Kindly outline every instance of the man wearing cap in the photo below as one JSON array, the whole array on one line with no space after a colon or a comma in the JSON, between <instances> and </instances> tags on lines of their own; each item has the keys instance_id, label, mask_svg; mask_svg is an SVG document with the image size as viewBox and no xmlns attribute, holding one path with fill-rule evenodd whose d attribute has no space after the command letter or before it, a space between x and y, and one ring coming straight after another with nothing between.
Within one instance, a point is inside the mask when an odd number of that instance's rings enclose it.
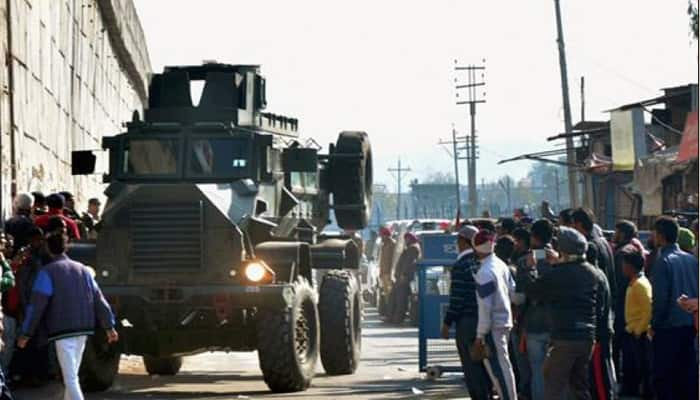
<instances>
[{"instance_id":1,"label":"man wearing cap","mask_svg":"<svg viewBox=\"0 0 700 400\"><path fill-rule=\"evenodd\" d=\"M59 194L52 194L47 197L47 202L49 209L47 214L38 216L35 220L35 224L45 232L48 232L50 218L57 215L65 222L69 237L74 240L79 240L81 237L77 224L70 218L64 215L65 199Z\"/></svg>"},{"instance_id":2,"label":"man wearing cap","mask_svg":"<svg viewBox=\"0 0 700 400\"><path fill-rule=\"evenodd\" d=\"M414 278L417 266L417 262L421 254L418 237L411 232L407 232L404 236L405 247L399 258L397 263L395 276L396 280L391 293L391 298L388 321L392 323L400 323L404 320L407 309L410 292L410 283Z\"/></svg>"},{"instance_id":3,"label":"man wearing cap","mask_svg":"<svg viewBox=\"0 0 700 400\"><path fill-rule=\"evenodd\" d=\"M589 365L597 333L596 328L607 316L600 302L606 293L601 293L604 281L603 274L586 261L585 255L588 248L588 242L585 236L573 229L565 227L560 227L558 238L559 254L550 249L546 249L547 259L553 268L547 273L542 275L522 275L523 280L518 282L523 286L528 298L549 303L550 309L551 345L544 364L544 400L558 400L564 398L568 387L576 399L592 399L589 387Z\"/></svg>"},{"instance_id":4,"label":"man wearing cap","mask_svg":"<svg viewBox=\"0 0 700 400\"><path fill-rule=\"evenodd\" d=\"M475 278L478 309L477 337L474 342L475 348L484 347L490 348L490 356L484 360L484 365L501 400L517 400L516 383L508 349L509 338L513 323L511 304L511 294L515 289L515 284L509 267L494 254L496 234L487 230L481 230L473 237L473 246L480 266Z\"/></svg>"},{"instance_id":5,"label":"man wearing cap","mask_svg":"<svg viewBox=\"0 0 700 400\"><path fill-rule=\"evenodd\" d=\"M88 202L88 209L83 215L81 219L84 226L87 232L89 239L97 239L97 231L96 226L100 221L100 211L101 203L98 198L91 198Z\"/></svg>"},{"instance_id":6,"label":"man wearing cap","mask_svg":"<svg viewBox=\"0 0 700 400\"><path fill-rule=\"evenodd\" d=\"M471 360L469 348L476 338L476 328L478 320L478 307L476 297L476 285L474 276L479 268L472 246L472 239L479 232L475 226L465 225L458 231L457 239L458 257L450 272L450 297L449 306L444 317L441 335L445 339L449 339L449 332L453 324L456 324L456 343L463 370L465 383L471 398L475 400L490 399L491 385L489 378L482 362Z\"/></svg>"}]
</instances>

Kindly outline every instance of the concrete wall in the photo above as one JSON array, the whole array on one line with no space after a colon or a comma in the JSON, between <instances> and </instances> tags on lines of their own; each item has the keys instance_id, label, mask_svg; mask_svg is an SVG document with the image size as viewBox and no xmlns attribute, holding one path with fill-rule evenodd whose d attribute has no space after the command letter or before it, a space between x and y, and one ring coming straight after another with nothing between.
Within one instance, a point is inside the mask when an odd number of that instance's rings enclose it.
<instances>
[{"instance_id":1,"label":"concrete wall","mask_svg":"<svg viewBox=\"0 0 700 400\"><path fill-rule=\"evenodd\" d=\"M80 208L84 208L87 198L102 194L101 176L73 177L70 170L70 151L82 149L100 149L102 135L114 135L122 130L121 123L130 119L132 111L143 109L150 64L143 33L132 0L0 0L0 119L0 153L2 158L0 192L3 217L11 213L11 197L14 192L40 190L47 194L61 190L70 190L75 194Z\"/></svg>"}]
</instances>

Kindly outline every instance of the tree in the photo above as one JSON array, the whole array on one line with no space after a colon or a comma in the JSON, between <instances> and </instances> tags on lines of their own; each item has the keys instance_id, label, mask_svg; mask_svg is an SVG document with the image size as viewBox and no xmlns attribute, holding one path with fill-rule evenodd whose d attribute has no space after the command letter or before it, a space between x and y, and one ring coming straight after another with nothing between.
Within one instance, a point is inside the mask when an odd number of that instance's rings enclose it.
<instances>
[{"instance_id":1,"label":"tree","mask_svg":"<svg viewBox=\"0 0 700 400\"><path fill-rule=\"evenodd\" d=\"M426 184L454 184L455 180L454 175L448 173L442 172L436 172L427 176L427 178L421 183Z\"/></svg>"},{"instance_id":2,"label":"tree","mask_svg":"<svg viewBox=\"0 0 700 400\"><path fill-rule=\"evenodd\" d=\"M698 40L698 31L699 19L698 4L697 0L689 0L688 3L687 13L688 13L690 20L690 24L689 22L691 32L691 36L696 40Z\"/></svg>"}]
</instances>

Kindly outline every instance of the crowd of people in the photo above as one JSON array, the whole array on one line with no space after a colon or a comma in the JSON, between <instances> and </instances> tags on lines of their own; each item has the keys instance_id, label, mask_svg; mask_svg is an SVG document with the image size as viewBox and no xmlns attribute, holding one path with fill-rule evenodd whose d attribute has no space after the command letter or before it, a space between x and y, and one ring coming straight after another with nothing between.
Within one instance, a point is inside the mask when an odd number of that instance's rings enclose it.
<instances>
[{"instance_id":1,"label":"crowd of people","mask_svg":"<svg viewBox=\"0 0 700 400\"><path fill-rule=\"evenodd\" d=\"M97 327L95 321L99 321L99 327L106 330L108 342L118 341L113 313L94 279L94 270L70 259L66 252L69 241L96 238L100 214L100 202L98 198L89 199L87 211L81 215L75 209L75 200L70 192L55 193L45 197L41 192L17 194L13 200L13 215L4 224L0 242L0 263L2 267L0 290L2 297L2 348L0 352L0 399L12 399L11 388L16 385L40 385L60 376L65 387L64 399L83 399L77 375L88 336L92 335Z\"/></svg>"},{"instance_id":2,"label":"crowd of people","mask_svg":"<svg viewBox=\"0 0 700 400\"><path fill-rule=\"evenodd\" d=\"M451 329L456 328L456 341L467 387L472 400L490 399L495 391L501 399L615 399L621 396L637 396L647 399L698 399L698 273L697 220L690 229L680 227L676 218L662 216L655 221L648 243L641 243L636 225L628 220L617 223L613 237L607 238L590 210L578 207L534 221L521 215L494 223L487 220L464 221L456 230L459 255L451 271L449 306L443 320L442 335L448 339Z\"/></svg>"}]
</instances>

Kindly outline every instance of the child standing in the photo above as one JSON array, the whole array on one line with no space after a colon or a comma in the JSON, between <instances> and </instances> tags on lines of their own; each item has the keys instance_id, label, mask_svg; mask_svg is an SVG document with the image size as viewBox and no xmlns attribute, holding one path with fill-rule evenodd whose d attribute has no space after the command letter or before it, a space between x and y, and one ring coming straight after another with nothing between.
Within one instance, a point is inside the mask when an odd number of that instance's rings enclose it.
<instances>
[{"instance_id":1,"label":"child standing","mask_svg":"<svg viewBox=\"0 0 700 400\"><path fill-rule=\"evenodd\" d=\"M640 385L643 398L651 398L651 393L649 360L650 348L647 333L650 325L652 302L652 286L644 274L644 258L639 252L631 251L623 254L623 272L629 281L625 297L625 335L623 349L623 395L636 396L640 394Z\"/></svg>"}]
</instances>

